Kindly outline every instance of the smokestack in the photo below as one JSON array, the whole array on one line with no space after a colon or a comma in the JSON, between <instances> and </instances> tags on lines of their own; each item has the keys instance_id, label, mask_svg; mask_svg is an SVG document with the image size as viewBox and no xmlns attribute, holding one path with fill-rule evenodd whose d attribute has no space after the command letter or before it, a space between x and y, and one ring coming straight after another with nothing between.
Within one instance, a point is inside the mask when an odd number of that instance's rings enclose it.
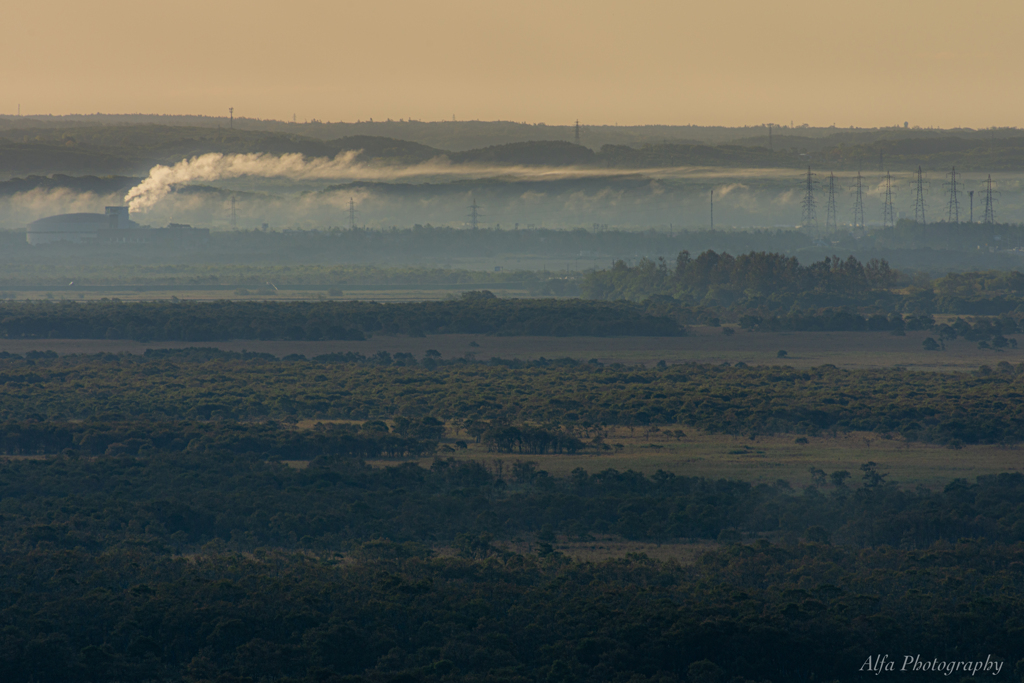
<instances>
[{"instance_id":1,"label":"smokestack","mask_svg":"<svg viewBox=\"0 0 1024 683\"><path fill-rule=\"evenodd\" d=\"M110 228L122 230L130 228L129 207L109 206L105 208L105 212L108 218Z\"/></svg>"}]
</instances>

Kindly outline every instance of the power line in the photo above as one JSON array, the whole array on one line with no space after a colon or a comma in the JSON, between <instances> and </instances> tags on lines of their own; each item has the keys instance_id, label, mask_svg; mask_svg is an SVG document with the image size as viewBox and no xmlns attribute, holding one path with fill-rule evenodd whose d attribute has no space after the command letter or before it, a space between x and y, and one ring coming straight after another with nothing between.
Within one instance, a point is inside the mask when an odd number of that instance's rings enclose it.
<instances>
[{"instance_id":1,"label":"power line","mask_svg":"<svg viewBox=\"0 0 1024 683\"><path fill-rule=\"evenodd\" d=\"M947 221L959 223L959 196L962 192L958 187L958 179L960 175L953 167L950 173L946 175L951 179L944 184L950 191L947 210Z\"/></svg>"},{"instance_id":2,"label":"power line","mask_svg":"<svg viewBox=\"0 0 1024 683\"><path fill-rule=\"evenodd\" d=\"M474 197L473 203L470 208L470 218L471 228L474 230L478 229L479 219L481 215L479 209Z\"/></svg>"},{"instance_id":3,"label":"power line","mask_svg":"<svg viewBox=\"0 0 1024 683\"><path fill-rule=\"evenodd\" d=\"M895 218L893 206L892 180L891 175L888 171L885 177L886 188L885 197L883 208L883 228L893 228L895 225Z\"/></svg>"},{"instance_id":4,"label":"power line","mask_svg":"<svg viewBox=\"0 0 1024 683\"><path fill-rule=\"evenodd\" d=\"M813 181L814 175L809 165L806 176L806 187L805 196L801 203L802 211L802 225L806 228L817 228L816 209L816 205L814 195L814 186L817 181Z\"/></svg>"},{"instance_id":5,"label":"power line","mask_svg":"<svg viewBox=\"0 0 1024 683\"><path fill-rule=\"evenodd\" d=\"M834 173L830 173L829 180L826 225L826 230L837 231L837 214L835 196L836 190L840 188L836 185Z\"/></svg>"},{"instance_id":6,"label":"power line","mask_svg":"<svg viewBox=\"0 0 1024 683\"><path fill-rule=\"evenodd\" d=\"M915 209L915 222L926 226L924 187L923 172L920 165L917 171Z\"/></svg>"},{"instance_id":7,"label":"power line","mask_svg":"<svg viewBox=\"0 0 1024 683\"><path fill-rule=\"evenodd\" d=\"M855 188L856 192L855 196L854 217L854 227L864 229L865 225L863 203L863 190L861 173L858 171Z\"/></svg>"},{"instance_id":8,"label":"power line","mask_svg":"<svg viewBox=\"0 0 1024 683\"><path fill-rule=\"evenodd\" d=\"M985 206L983 223L988 224L995 224L996 220L994 210L994 201L991 175L989 175L986 181L985 196Z\"/></svg>"}]
</instances>

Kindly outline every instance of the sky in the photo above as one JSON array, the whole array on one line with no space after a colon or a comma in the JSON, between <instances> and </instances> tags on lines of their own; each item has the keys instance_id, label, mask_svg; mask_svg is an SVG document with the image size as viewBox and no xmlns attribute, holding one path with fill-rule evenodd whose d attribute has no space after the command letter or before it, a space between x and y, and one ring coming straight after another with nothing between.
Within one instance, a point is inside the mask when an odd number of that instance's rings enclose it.
<instances>
[{"instance_id":1,"label":"sky","mask_svg":"<svg viewBox=\"0 0 1024 683\"><path fill-rule=\"evenodd\" d=\"M1024 1L996 0L981 4L935 0L861 0L847 3L795 0L635 1L483 0L390 0L386 2L301 0L174 0L51 0L45 3L15 2L5 8L5 37L0 46L0 114L54 114L123 113L227 115L228 106L240 117L333 121L398 119L435 120L503 120L566 125L578 119L587 124L754 125L764 123L850 126L997 127L1024 125Z\"/></svg>"}]
</instances>

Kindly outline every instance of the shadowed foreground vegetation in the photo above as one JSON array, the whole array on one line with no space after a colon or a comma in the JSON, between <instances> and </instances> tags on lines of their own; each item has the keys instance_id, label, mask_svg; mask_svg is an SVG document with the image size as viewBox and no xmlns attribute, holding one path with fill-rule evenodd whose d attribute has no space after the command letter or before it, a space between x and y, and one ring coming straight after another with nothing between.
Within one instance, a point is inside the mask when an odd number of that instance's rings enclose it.
<instances>
[{"instance_id":1,"label":"shadowed foreground vegetation","mask_svg":"<svg viewBox=\"0 0 1024 683\"><path fill-rule=\"evenodd\" d=\"M920 653L927 661L996 661L1007 678L1024 672L1017 650L1024 627L1024 474L1010 473L955 479L936 490L902 486L874 461L847 469L814 467L813 447L804 436L854 431L941 444L1000 443L1011 453L1024 436L1019 398L1024 372L1006 362L968 374L814 368L679 365L644 368L590 361L445 358L439 353L335 353L312 358L192 348L117 355L0 354L0 675L4 680L367 683L490 681L537 683L580 681L714 683L856 681L868 655ZM809 486L693 477L662 470L647 476L626 467L588 472L585 458L620 448L605 442L610 427L668 434L685 444L685 429L733 435L785 434L807 451ZM663 563L634 552L597 563L572 560L558 546L605 542L711 548ZM493 299L479 297L438 310L526 311L557 315L573 304L559 301L501 308ZM539 464L544 453L581 461L565 478L552 476ZM97 308L42 306L41 311L134 310L113 302ZM465 459L487 449L488 465ZM980 334L977 320L956 334ZM257 314L276 308L223 308Z\"/></svg>"},{"instance_id":2,"label":"shadowed foreground vegetation","mask_svg":"<svg viewBox=\"0 0 1024 683\"><path fill-rule=\"evenodd\" d=\"M893 433L906 439L955 445L966 443L1014 443L1024 440L1024 421L1020 399L1024 370L1006 363L968 375L887 370L844 370L829 366L806 370L777 366L745 367L686 365L646 368L575 361L446 360L429 354L418 360L410 354L331 354L311 359L200 349L150 351L143 355L56 356L53 352L0 358L0 414L8 419L57 421L91 419L104 421L165 420L431 419L463 425L534 425L583 437L592 436L603 426L686 425L711 433L758 434L790 433L811 435L843 431Z\"/></svg>"},{"instance_id":3,"label":"shadowed foreground vegetation","mask_svg":"<svg viewBox=\"0 0 1024 683\"><path fill-rule=\"evenodd\" d=\"M798 495L786 487L612 471L553 480L528 462L513 462L505 476L470 463L438 460L428 471L414 465L382 470L325 456L301 472L253 456L199 448L194 451L13 461L0 465L2 540L0 670L6 680L69 681L120 680L486 681L633 680L855 680L866 656L899 646L942 659L1012 659L1020 630L1024 481L1019 474L953 482L941 493L902 491L867 463L858 488L843 471ZM724 545L687 567L634 555L597 564L573 562L551 548L556 535L584 539L592 533L618 533L627 539L720 538ZM531 539L536 551L522 554L506 550L502 540ZM734 543L745 535L761 539L745 546Z\"/></svg>"}]
</instances>

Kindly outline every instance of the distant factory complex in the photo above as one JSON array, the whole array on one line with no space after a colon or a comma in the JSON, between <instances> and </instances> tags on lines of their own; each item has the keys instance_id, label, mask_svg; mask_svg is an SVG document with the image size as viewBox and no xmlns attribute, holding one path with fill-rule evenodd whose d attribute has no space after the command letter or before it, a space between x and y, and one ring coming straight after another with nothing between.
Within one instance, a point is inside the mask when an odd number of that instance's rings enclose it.
<instances>
[{"instance_id":1,"label":"distant factory complex","mask_svg":"<svg viewBox=\"0 0 1024 683\"><path fill-rule=\"evenodd\" d=\"M26 237L28 243L35 246L63 242L77 244L149 244L184 247L206 244L209 240L209 229L199 228L173 223L164 228L149 228L130 220L128 207L106 207L105 213L79 213L55 215L34 221L27 226Z\"/></svg>"}]
</instances>

